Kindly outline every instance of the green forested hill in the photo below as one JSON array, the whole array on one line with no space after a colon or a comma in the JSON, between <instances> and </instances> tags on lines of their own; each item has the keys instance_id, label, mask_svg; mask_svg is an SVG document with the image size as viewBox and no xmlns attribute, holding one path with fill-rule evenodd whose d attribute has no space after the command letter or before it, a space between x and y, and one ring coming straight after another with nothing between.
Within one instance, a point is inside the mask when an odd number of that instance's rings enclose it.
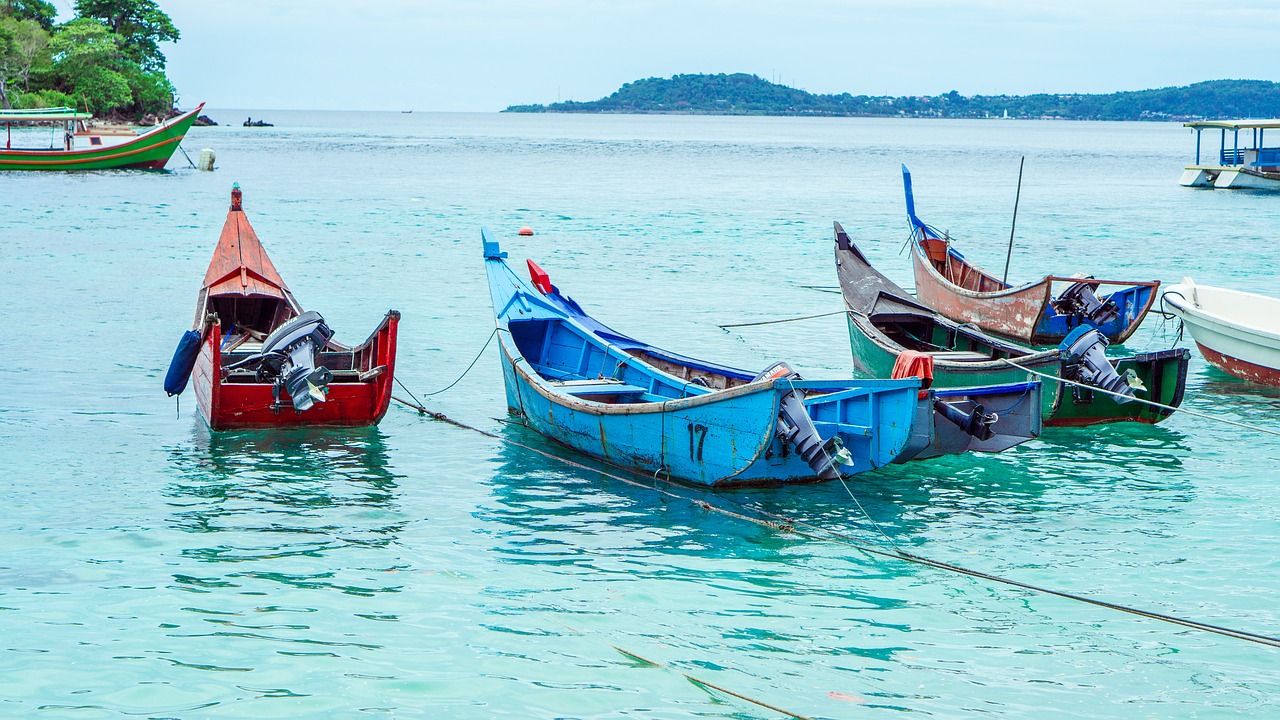
<instances>
[{"instance_id":1,"label":"green forested hill","mask_svg":"<svg viewBox=\"0 0 1280 720\"><path fill-rule=\"evenodd\" d=\"M754 75L740 74L691 74L639 80L625 85L607 97L591 102L561 102L544 105L520 105L508 107L506 112L677 113L771 115L949 117L968 118L996 116L1104 120L1177 120L1211 118L1280 117L1280 84L1258 80L1213 80L1186 86L1102 94L1040 94L1024 96L963 96L955 91L936 96L910 96L898 97L843 94L816 94L770 82Z\"/></svg>"}]
</instances>

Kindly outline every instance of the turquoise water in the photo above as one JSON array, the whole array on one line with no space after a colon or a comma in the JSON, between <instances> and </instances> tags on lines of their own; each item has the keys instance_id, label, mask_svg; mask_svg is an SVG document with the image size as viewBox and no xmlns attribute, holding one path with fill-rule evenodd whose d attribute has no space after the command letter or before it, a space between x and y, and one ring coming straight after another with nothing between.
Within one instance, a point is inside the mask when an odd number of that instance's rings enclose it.
<instances>
[{"instance_id":1,"label":"turquoise water","mask_svg":"<svg viewBox=\"0 0 1280 720\"><path fill-rule=\"evenodd\" d=\"M1 176L0 365L0 717L80 718L465 717L780 717L777 713L687 680L686 675L809 717L1200 718L1280 716L1280 651L865 554L851 547L790 536L393 407L379 428L362 431L210 434L187 392L178 411L159 386L177 337L190 326L196 293L225 215L231 182L241 182L248 216L302 305L322 312L343 341L361 341L390 307L404 312L397 375L418 394L447 386L477 353L492 329L478 227L491 226L515 261L534 256L559 287L608 324L670 349L751 368L784 358L813 378L852 370L840 317L723 332L717 324L837 311L829 223L839 219L884 272L910 285L898 163L912 167L920 217L957 237L971 259L1002 266L1020 154L1027 156L1011 278L1054 271L1230 285L1274 294L1280 196L1181 189L1175 181L1194 150L1191 133L1173 125L990 121L247 112L210 112L218 120L266 116L277 128L195 128L184 147L218 151L217 172L136 173ZM889 546L1036 584L1264 634L1280 635L1280 503L1276 437L1181 414L1162 425L1055 430L1004 455L942 458L855 477L848 493L840 484L682 496L795 517L880 548ZM501 374L492 347L468 376L428 405L512 441L564 454L505 419ZM1186 407L1274 428L1280 393L1247 387L1193 357ZM1168 347L1176 328L1150 317L1130 349Z\"/></svg>"}]
</instances>

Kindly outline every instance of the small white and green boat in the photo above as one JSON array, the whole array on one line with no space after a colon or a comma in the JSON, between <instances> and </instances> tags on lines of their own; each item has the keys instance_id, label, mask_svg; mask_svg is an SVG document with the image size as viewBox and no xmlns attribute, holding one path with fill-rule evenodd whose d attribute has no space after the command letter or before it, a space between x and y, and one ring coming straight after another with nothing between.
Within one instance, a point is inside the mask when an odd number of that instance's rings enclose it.
<instances>
[{"instance_id":1,"label":"small white and green boat","mask_svg":"<svg viewBox=\"0 0 1280 720\"><path fill-rule=\"evenodd\" d=\"M65 107L28 110L0 110L0 123L5 126L4 144L0 151L0 170L93 170L130 168L163 169L203 107L202 103L193 110L168 120L140 133L129 130L110 131L91 128L86 122L94 116ZM48 147L16 147L29 137L25 134L13 135L14 127L49 126L53 132Z\"/></svg>"}]
</instances>

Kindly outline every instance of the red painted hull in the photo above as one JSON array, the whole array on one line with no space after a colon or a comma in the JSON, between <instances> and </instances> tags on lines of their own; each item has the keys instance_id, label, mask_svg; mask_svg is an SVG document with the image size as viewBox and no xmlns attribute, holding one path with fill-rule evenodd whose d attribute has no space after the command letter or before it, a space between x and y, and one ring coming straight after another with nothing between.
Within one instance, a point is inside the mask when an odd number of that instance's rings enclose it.
<instances>
[{"instance_id":1,"label":"red painted hull","mask_svg":"<svg viewBox=\"0 0 1280 720\"><path fill-rule=\"evenodd\" d=\"M1197 346L1207 361L1222 371L1240 379L1259 384L1271 386L1280 386L1280 370L1252 363L1217 352L1197 342Z\"/></svg>"},{"instance_id":2,"label":"red painted hull","mask_svg":"<svg viewBox=\"0 0 1280 720\"><path fill-rule=\"evenodd\" d=\"M341 427L359 427L377 425L386 413L392 394L399 313L392 310L366 343L355 349L360 371L368 372L380 367L386 367L381 373L363 382L330 382L326 400L301 413L292 408L287 397L281 399L282 406L275 404L271 383L226 382L222 377L220 343L222 335L220 325L214 324L208 329L194 369L192 380L200 411L212 429L287 428L320 426Z\"/></svg>"}]
</instances>

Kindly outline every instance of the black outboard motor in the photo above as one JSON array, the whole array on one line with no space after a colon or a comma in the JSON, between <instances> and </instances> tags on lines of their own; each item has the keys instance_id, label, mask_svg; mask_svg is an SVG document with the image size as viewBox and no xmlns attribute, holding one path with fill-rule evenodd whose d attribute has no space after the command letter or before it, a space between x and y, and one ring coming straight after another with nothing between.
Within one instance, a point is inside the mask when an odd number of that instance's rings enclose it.
<instances>
[{"instance_id":1,"label":"black outboard motor","mask_svg":"<svg viewBox=\"0 0 1280 720\"><path fill-rule=\"evenodd\" d=\"M975 403L972 412L966 412L942 400L935 398L933 402L934 409L969 435L983 441L990 439L994 433L991 426L999 420L998 414L993 412L988 413L982 405Z\"/></svg>"},{"instance_id":2,"label":"black outboard motor","mask_svg":"<svg viewBox=\"0 0 1280 720\"><path fill-rule=\"evenodd\" d=\"M1097 329L1081 326L1072 331L1059 346L1063 364L1063 377L1097 388L1120 394L1115 399L1117 403L1124 404L1134 397L1134 388L1116 372L1115 368L1106 357L1105 352L1109 342Z\"/></svg>"},{"instance_id":3,"label":"black outboard motor","mask_svg":"<svg viewBox=\"0 0 1280 720\"><path fill-rule=\"evenodd\" d=\"M1085 282L1076 282L1063 291L1057 299L1051 302L1053 309L1061 315L1068 317L1072 325L1081 325L1086 324L1097 327L1118 318L1119 312L1116 303L1110 299L1103 301L1096 296L1096 285Z\"/></svg>"},{"instance_id":4,"label":"black outboard motor","mask_svg":"<svg viewBox=\"0 0 1280 720\"><path fill-rule=\"evenodd\" d=\"M260 353L230 366L228 369L256 368L260 382L275 378L274 395L278 404L282 387L290 397L294 408L300 412L311 408L315 402L323 402L332 374L328 368L316 366L316 353L324 348L334 333L325 323L323 317L316 311L307 311L273 331L265 340Z\"/></svg>"},{"instance_id":5,"label":"black outboard motor","mask_svg":"<svg viewBox=\"0 0 1280 720\"><path fill-rule=\"evenodd\" d=\"M839 437L833 435L826 443L822 442L817 430L803 403L805 395L804 390L794 389L782 397L776 425L777 434L784 444L794 445L797 453L810 467L820 480L832 480L842 477L838 466L853 463L853 459L843 447ZM800 380L800 376L784 362L777 362L755 377L753 382L767 379L774 380L784 378Z\"/></svg>"}]
</instances>

